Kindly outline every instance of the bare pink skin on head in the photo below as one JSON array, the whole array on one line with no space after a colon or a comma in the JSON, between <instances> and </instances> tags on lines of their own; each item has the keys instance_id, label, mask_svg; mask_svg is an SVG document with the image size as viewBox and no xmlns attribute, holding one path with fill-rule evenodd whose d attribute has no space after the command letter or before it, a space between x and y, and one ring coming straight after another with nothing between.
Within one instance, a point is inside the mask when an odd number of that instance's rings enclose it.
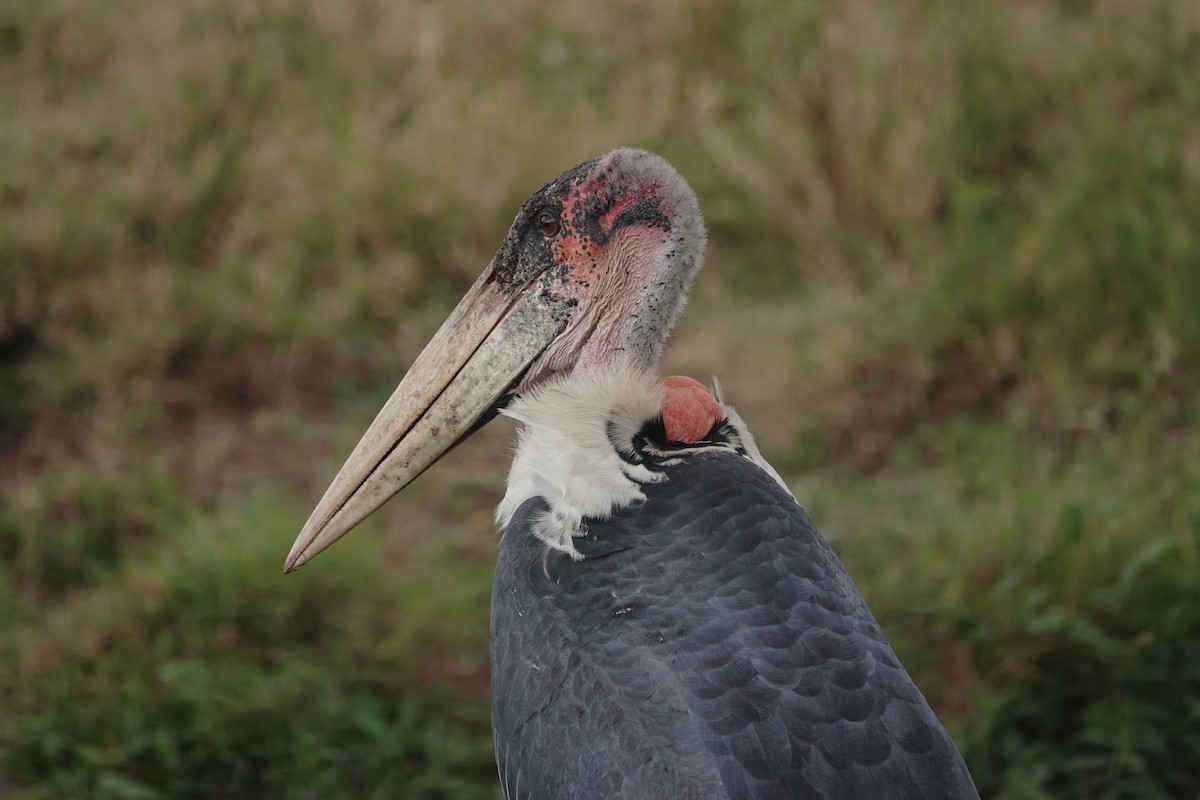
<instances>
[{"instance_id":1,"label":"bare pink skin on head","mask_svg":"<svg viewBox=\"0 0 1200 800\"><path fill-rule=\"evenodd\" d=\"M725 418L720 406L708 389L694 379L684 376L668 376L657 380L663 388L662 414L667 442L690 444L698 442L716 425Z\"/></svg>"},{"instance_id":2,"label":"bare pink skin on head","mask_svg":"<svg viewBox=\"0 0 1200 800\"><path fill-rule=\"evenodd\" d=\"M611 202L611 207L596 219L600 236L587 225L588 207L614 189L603 175L578 184L569 191L562 205L560 230L552 237L551 252L559 278L553 288L556 295L574 303L576 309L567 328L536 361L522 380L522 388L530 387L551 375L578 367L591 368L611 363L622 348L639 299L650 287L661 260L659 253L669 242L670 234L651 222L627 223L615 228L619 215L640 203L660 201L660 186L649 181L626 186ZM673 208L661 209L664 219L675 217Z\"/></svg>"}]
</instances>

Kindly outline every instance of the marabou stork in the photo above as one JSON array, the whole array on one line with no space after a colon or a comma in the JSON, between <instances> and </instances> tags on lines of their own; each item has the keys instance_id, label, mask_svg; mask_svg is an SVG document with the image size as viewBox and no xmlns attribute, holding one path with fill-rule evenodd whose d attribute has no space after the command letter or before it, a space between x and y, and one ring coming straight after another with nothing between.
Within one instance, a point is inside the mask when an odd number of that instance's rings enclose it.
<instances>
[{"instance_id":1,"label":"marabou stork","mask_svg":"<svg viewBox=\"0 0 1200 800\"><path fill-rule=\"evenodd\" d=\"M504 529L492 595L491 642L493 731L500 781L508 798L978 798L961 756L887 642L844 568L774 470L763 460L746 426L722 398L687 378L655 379L658 358L702 261L706 236L696 197L684 179L663 159L647 152L623 148L569 169L526 200L494 258L404 377L310 517L285 563L295 570L355 526L461 440L500 412L522 423L519 443L497 520Z\"/></svg>"}]
</instances>

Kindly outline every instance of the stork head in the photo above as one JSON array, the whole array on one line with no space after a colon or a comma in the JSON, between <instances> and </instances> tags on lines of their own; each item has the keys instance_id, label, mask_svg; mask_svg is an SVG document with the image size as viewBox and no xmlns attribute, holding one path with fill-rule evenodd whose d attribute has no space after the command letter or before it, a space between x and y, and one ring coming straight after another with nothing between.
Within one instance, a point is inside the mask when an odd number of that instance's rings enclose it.
<instances>
[{"instance_id":1,"label":"stork head","mask_svg":"<svg viewBox=\"0 0 1200 800\"><path fill-rule=\"evenodd\" d=\"M620 149L572 168L538 190L522 206L497 253L415 362L362 438L308 520L285 562L286 572L301 566L363 520L465 437L486 422L514 395L557 375L623 361L652 371L701 265L706 237L697 201L686 181L662 158L642 150Z\"/></svg>"}]
</instances>

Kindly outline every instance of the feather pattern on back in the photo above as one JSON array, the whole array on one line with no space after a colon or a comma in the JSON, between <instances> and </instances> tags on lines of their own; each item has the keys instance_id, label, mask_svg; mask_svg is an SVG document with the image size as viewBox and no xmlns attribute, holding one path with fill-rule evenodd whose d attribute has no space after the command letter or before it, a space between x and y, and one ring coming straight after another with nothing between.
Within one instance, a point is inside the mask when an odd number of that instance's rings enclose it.
<instances>
[{"instance_id":1,"label":"feather pattern on back","mask_svg":"<svg viewBox=\"0 0 1200 800\"><path fill-rule=\"evenodd\" d=\"M899 662L840 562L758 451L735 414L716 426L702 442L684 446L662 441L653 414L654 378L620 369L611 374L560 382L516 404L510 413L531 426L523 435L501 518L507 523L494 585L492 636L493 722L501 781L509 800L552 798L977 798L970 776L952 742ZM557 547L545 535L564 519L571 548ZM546 455L568 478L534 467Z\"/></svg>"}]
</instances>

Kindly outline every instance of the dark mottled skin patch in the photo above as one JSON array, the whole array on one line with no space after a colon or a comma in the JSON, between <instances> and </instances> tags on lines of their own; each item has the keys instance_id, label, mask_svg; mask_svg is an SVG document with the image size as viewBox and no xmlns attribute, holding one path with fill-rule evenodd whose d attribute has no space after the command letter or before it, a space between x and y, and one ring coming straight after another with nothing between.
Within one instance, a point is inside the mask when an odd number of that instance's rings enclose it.
<instances>
[{"instance_id":1,"label":"dark mottled skin patch","mask_svg":"<svg viewBox=\"0 0 1200 800\"><path fill-rule=\"evenodd\" d=\"M586 178L599 159L593 159L575 166L541 187L523 204L494 259L496 280L502 289L514 294L526 286L552 263L551 247L554 238L545 236L536 226L536 218L543 209L561 210L562 201L572 187Z\"/></svg>"},{"instance_id":2,"label":"dark mottled skin patch","mask_svg":"<svg viewBox=\"0 0 1200 800\"><path fill-rule=\"evenodd\" d=\"M573 305L575 300L558 296L549 286L565 287L572 279L587 287L592 269L585 269L582 275L573 275L573 270L586 266L594 268L600 248L621 228L631 225L653 226L669 233L673 224L664 209L656 187L652 185L613 186L611 180L612 166L594 172L600 159L592 159L573 167L540 188L522 206L494 259L494 279L505 292L515 295L548 270L554 269L547 282L547 291ZM558 215L560 227L554 235L548 236L537 228L538 215L547 210Z\"/></svg>"}]
</instances>

